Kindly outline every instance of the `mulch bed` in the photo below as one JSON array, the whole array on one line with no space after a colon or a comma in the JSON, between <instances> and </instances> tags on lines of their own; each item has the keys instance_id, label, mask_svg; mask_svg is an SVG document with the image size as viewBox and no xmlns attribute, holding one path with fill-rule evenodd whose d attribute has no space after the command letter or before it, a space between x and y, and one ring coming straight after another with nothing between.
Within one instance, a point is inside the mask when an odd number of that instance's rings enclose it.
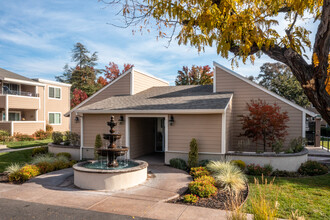
<instances>
[{"instance_id":1,"label":"mulch bed","mask_svg":"<svg viewBox=\"0 0 330 220\"><path fill-rule=\"evenodd\" d=\"M190 193L189 190L186 193L175 199L168 201L169 203L182 204L204 207L209 208L225 210L230 204L229 197L230 199L230 193L227 191L222 190L218 190L217 194L208 198L199 198L198 202L192 204L190 203L185 203L183 198L184 196L185 195ZM246 187L246 189L240 194L242 195L240 201L241 205L245 202L248 195L248 187Z\"/></svg>"},{"instance_id":2,"label":"mulch bed","mask_svg":"<svg viewBox=\"0 0 330 220\"><path fill-rule=\"evenodd\" d=\"M3 173L0 173L0 183L9 183L9 180L7 174Z\"/></svg>"}]
</instances>

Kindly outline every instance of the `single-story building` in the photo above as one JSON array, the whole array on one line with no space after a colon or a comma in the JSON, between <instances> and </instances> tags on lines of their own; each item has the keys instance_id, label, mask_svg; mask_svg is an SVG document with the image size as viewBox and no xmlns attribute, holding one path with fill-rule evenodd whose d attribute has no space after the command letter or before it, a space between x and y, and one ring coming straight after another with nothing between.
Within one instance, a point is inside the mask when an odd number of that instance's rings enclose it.
<instances>
[{"instance_id":1,"label":"single-story building","mask_svg":"<svg viewBox=\"0 0 330 220\"><path fill-rule=\"evenodd\" d=\"M285 144L286 146L292 138L305 137L306 117L315 116L314 113L283 98L219 64L214 61L214 74L213 85L204 85L170 86L167 82L132 68L64 115L70 118L70 130L81 135L80 158L92 158L96 134L109 133L109 128L106 123L113 114L118 122L116 129L122 136L117 145L129 146L128 157L132 159L155 152L164 152L164 162L168 163L171 158L182 158L187 159L189 150L189 144L192 138L196 138L199 146L200 159L220 159L229 152L240 151L256 152L256 146L244 137L241 137L242 127L239 116L248 113L247 104L252 100L262 99L271 104L276 103L281 107L281 111L288 112L289 119Z\"/></svg>"}]
</instances>

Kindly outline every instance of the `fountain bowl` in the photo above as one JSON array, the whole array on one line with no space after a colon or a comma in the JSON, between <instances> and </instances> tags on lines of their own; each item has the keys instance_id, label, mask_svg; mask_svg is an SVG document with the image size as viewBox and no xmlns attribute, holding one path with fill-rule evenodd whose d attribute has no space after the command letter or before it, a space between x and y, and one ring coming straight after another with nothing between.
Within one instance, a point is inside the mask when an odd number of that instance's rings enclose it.
<instances>
[{"instance_id":1,"label":"fountain bowl","mask_svg":"<svg viewBox=\"0 0 330 220\"><path fill-rule=\"evenodd\" d=\"M136 186L146 181L147 177L147 171L148 163L144 161L138 160L131 160L129 161L135 165L127 168L107 169L87 168L86 165L97 162L98 161L87 161L78 163L73 166L74 174L74 184L78 187L82 189L99 190L114 191L121 190Z\"/></svg>"}]
</instances>

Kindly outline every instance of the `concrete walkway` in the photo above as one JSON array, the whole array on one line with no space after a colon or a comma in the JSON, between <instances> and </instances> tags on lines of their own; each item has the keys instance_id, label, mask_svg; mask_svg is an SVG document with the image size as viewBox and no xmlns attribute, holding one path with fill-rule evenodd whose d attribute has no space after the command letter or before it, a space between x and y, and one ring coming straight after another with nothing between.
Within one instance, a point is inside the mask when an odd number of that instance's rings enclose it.
<instances>
[{"instance_id":1,"label":"concrete walkway","mask_svg":"<svg viewBox=\"0 0 330 220\"><path fill-rule=\"evenodd\" d=\"M308 150L309 151L308 156L319 157L330 157L330 152L328 152L326 148L320 147L306 147Z\"/></svg>"},{"instance_id":2,"label":"concrete walkway","mask_svg":"<svg viewBox=\"0 0 330 220\"><path fill-rule=\"evenodd\" d=\"M226 211L185 205L166 203L166 201L177 196L187 190L188 183L191 181L191 177L186 172L166 166L160 165L150 165L148 169L151 172L147 181L139 186L117 192L113 192L86 190L79 189L73 186L73 169L67 169L54 172L37 177L22 185L4 184L0 184L0 198L15 200L22 200L28 202L67 207L100 212L109 213L155 219L178 219L182 220L187 219L226 219Z\"/></svg>"},{"instance_id":3,"label":"concrete walkway","mask_svg":"<svg viewBox=\"0 0 330 220\"><path fill-rule=\"evenodd\" d=\"M41 146L32 146L34 147L19 148L15 149L9 148L2 148L0 149L0 153L11 152L19 151L31 149L36 148Z\"/></svg>"}]
</instances>

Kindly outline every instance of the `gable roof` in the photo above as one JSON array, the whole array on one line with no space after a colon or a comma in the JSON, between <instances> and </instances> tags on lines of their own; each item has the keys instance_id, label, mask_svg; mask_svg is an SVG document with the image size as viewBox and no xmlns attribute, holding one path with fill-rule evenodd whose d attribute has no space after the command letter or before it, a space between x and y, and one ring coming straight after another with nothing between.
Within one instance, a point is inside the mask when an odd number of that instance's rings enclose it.
<instances>
[{"instance_id":1,"label":"gable roof","mask_svg":"<svg viewBox=\"0 0 330 220\"><path fill-rule=\"evenodd\" d=\"M87 113L170 113L187 113L185 114L194 113L220 113L224 112L232 96L232 93L213 93L212 85L198 86L191 86L170 86L152 87L134 95L114 96L109 98L80 108L76 112Z\"/></svg>"},{"instance_id":2,"label":"gable roof","mask_svg":"<svg viewBox=\"0 0 330 220\"><path fill-rule=\"evenodd\" d=\"M220 68L221 69L232 75L249 84L276 98L297 109L311 116L315 117L316 115L315 113L304 108L290 101L267 89L248 79L233 71L214 61L213 60L213 65ZM214 80L214 87L215 86L216 80Z\"/></svg>"},{"instance_id":3,"label":"gable roof","mask_svg":"<svg viewBox=\"0 0 330 220\"><path fill-rule=\"evenodd\" d=\"M44 86L44 85L35 81L31 79L15 73L4 69L0 68L0 79L2 79L9 82L13 82L25 84L30 84L35 85Z\"/></svg>"},{"instance_id":4,"label":"gable roof","mask_svg":"<svg viewBox=\"0 0 330 220\"><path fill-rule=\"evenodd\" d=\"M63 115L67 117L71 115L71 113L79 108L94 97L112 85L118 81L126 75L130 73L133 73L134 75L134 67L129 68L127 71L122 74L117 78L107 85L105 86L101 89L76 106L68 112ZM138 70L135 71L138 71L140 73L158 80L162 81L163 82L167 82L161 79L146 73L142 72ZM130 87L131 85L130 92L133 93L133 89L132 86L133 82L131 82ZM131 79L132 81L132 78Z\"/></svg>"}]
</instances>

